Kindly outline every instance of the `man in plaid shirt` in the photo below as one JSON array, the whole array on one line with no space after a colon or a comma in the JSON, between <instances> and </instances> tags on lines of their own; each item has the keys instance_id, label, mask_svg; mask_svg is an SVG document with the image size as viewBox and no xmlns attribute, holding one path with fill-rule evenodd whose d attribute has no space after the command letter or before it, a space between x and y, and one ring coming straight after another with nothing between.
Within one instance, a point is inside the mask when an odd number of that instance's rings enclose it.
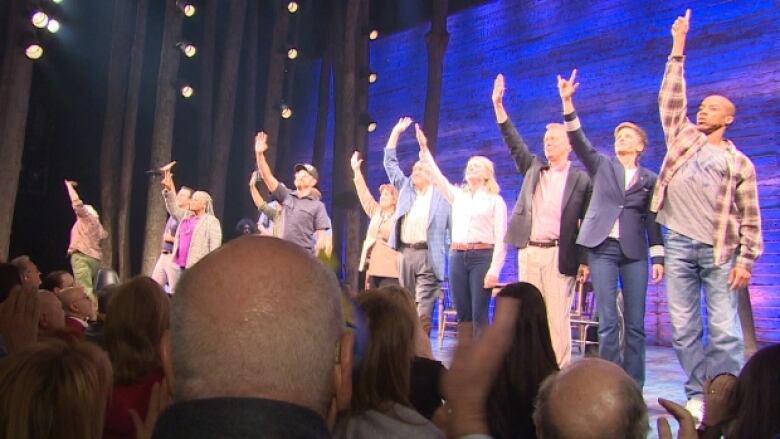
<instances>
[{"instance_id":1,"label":"man in plaid shirt","mask_svg":"<svg viewBox=\"0 0 780 439\"><path fill-rule=\"evenodd\" d=\"M735 374L740 370L743 358L743 338L737 312L737 297L735 290L746 287L750 279L753 265L762 252L761 225L754 164L730 142L724 138L726 128L734 121L735 107L727 98L717 95L709 96L700 104L695 125L688 119L683 70L683 52L690 19L690 9L685 16L677 18L672 28L673 44L659 96L660 115L666 139L667 151L657 182L651 208L658 213L657 221L667 227L666 246L666 286L673 333L673 344L679 360L688 378L685 386L689 411L700 419L704 379L726 372ZM701 287L706 295L708 322L708 340L704 344L700 302Z\"/></svg>"}]
</instances>

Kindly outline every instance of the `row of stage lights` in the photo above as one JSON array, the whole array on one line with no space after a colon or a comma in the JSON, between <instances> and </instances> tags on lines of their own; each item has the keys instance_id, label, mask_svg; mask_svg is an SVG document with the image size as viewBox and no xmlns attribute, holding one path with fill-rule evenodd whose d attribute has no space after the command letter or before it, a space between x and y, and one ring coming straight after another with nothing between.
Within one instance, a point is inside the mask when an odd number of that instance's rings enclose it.
<instances>
[{"instance_id":1,"label":"row of stage lights","mask_svg":"<svg viewBox=\"0 0 780 439\"><path fill-rule=\"evenodd\" d=\"M44 7L41 5L31 10L30 21L33 27L34 34L44 30L52 34L57 33L60 29L60 22L53 14L51 8ZM40 59L44 53L44 47L37 35L27 42L24 48L26 57L32 60ZM55 4L60 4L64 0L49 0Z\"/></svg>"},{"instance_id":2,"label":"row of stage lights","mask_svg":"<svg viewBox=\"0 0 780 439\"><path fill-rule=\"evenodd\" d=\"M290 119L294 113L292 109L287 103L281 102L278 107L280 114L283 119ZM367 132L374 132L377 126L377 123L367 115L364 114L361 118L361 124L366 126ZM290 14L294 14L299 11L300 6L299 2L294 0L287 3L287 9ZM378 74L374 71L368 70L364 76L371 85L378 80ZM290 60L294 60L298 57L299 53L298 49L295 47L287 47L287 58ZM364 34L372 41L377 40L379 36L379 31L375 29L370 29Z\"/></svg>"}]
</instances>

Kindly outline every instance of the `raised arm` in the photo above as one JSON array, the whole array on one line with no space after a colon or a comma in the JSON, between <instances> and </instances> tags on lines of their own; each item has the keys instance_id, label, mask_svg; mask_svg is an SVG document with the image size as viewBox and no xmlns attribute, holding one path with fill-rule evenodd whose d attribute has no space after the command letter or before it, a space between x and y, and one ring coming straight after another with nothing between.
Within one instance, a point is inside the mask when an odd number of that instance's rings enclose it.
<instances>
[{"instance_id":1,"label":"raised arm","mask_svg":"<svg viewBox=\"0 0 780 439\"><path fill-rule=\"evenodd\" d=\"M166 209L168 213L179 221L186 216L189 211L187 209L183 209L178 206L175 201L175 184L174 184L171 170L169 169L163 171L163 177L162 181L163 189L162 193L164 200Z\"/></svg>"},{"instance_id":2,"label":"raised arm","mask_svg":"<svg viewBox=\"0 0 780 439\"><path fill-rule=\"evenodd\" d=\"M418 124L415 124L416 135L420 149L420 160L424 162L428 166L431 183L451 205L453 202L455 193L458 189L453 186L442 173L435 162L428 148L427 139Z\"/></svg>"},{"instance_id":3,"label":"raised arm","mask_svg":"<svg viewBox=\"0 0 780 439\"><path fill-rule=\"evenodd\" d=\"M277 215L278 211L269 205L260 193L256 185L258 175L258 171L254 171L250 177L249 186L250 194L252 198L254 204L259 211L271 220L275 220Z\"/></svg>"},{"instance_id":4,"label":"raised arm","mask_svg":"<svg viewBox=\"0 0 780 439\"><path fill-rule=\"evenodd\" d=\"M372 196L361 171L361 165L363 160L359 158L359 152L355 151L351 157L350 164L354 174L353 180L355 185L357 194L364 212L371 218L378 209L378 203Z\"/></svg>"},{"instance_id":5,"label":"raised arm","mask_svg":"<svg viewBox=\"0 0 780 439\"><path fill-rule=\"evenodd\" d=\"M65 179L65 184L72 206L73 210L77 217L84 219L89 218L90 214L84 206L84 204L76 190L77 182Z\"/></svg>"},{"instance_id":6,"label":"raised arm","mask_svg":"<svg viewBox=\"0 0 780 439\"><path fill-rule=\"evenodd\" d=\"M519 173L524 174L529 169L533 162L534 156L531 154L527 145L516 129L504 108L503 103L503 97L505 90L505 82L503 74L498 74L495 80L492 95L492 100L497 122L499 126L502 137L509 150L511 156L514 160Z\"/></svg>"},{"instance_id":7,"label":"raised arm","mask_svg":"<svg viewBox=\"0 0 780 439\"><path fill-rule=\"evenodd\" d=\"M582 128L573 103L573 96L580 84L576 82L577 69L574 69L569 79L565 79L558 75L557 78L557 84L562 103L564 119L568 137L573 149L580 160L582 161L591 177L596 173L603 160L609 160L608 157L600 153L595 149L587 138Z\"/></svg>"},{"instance_id":8,"label":"raised arm","mask_svg":"<svg viewBox=\"0 0 780 439\"><path fill-rule=\"evenodd\" d=\"M400 168L397 158L397 154L396 150L398 139L403 132L411 125L412 119L408 117L402 117L397 123L392 130L385 149L384 159L383 164L389 180L399 191L407 180L407 177Z\"/></svg>"},{"instance_id":9,"label":"raised arm","mask_svg":"<svg viewBox=\"0 0 780 439\"><path fill-rule=\"evenodd\" d=\"M275 192L279 184L279 182L273 174L266 160L265 153L269 147L267 141L267 134L262 131L257 133L255 140L255 156L258 169L270 192Z\"/></svg>"},{"instance_id":10,"label":"raised arm","mask_svg":"<svg viewBox=\"0 0 780 439\"><path fill-rule=\"evenodd\" d=\"M675 139L686 129L696 131L696 127L687 119L687 103L683 64L685 43L690 22L691 10L687 9L685 15L677 18L674 23L671 30L673 41L672 49L667 64L659 95L659 111L667 147L674 143Z\"/></svg>"}]
</instances>

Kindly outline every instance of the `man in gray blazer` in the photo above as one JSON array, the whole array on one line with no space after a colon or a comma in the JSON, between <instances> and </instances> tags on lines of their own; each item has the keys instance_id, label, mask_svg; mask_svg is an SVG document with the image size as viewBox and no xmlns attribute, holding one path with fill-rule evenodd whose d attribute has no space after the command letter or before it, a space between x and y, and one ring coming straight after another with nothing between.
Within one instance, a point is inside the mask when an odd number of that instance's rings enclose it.
<instances>
[{"instance_id":1,"label":"man in gray blazer","mask_svg":"<svg viewBox=\"0 0 780 439\"><path fill-rule=\"evenodd\" d=\"M544 295L553 346L560 366L566 365L571 360L571 343L570 312L576 276L584 281L588 275L585 252L576 243L580 221L584 218L591 190L591 183L586 173L572 167L569 158L572 149L563 124L548 124L544 139L544 151L547 162L541 160L529 151L528 146L517 131L503 106L503 95L505 90L504 77L500 73L495 80L492 99L499 128L519 173L523 175L523 182L519 196L510 219L505 241L518 248L518 274L520 279L536 286Z\"/></svg>"}]
</instances>

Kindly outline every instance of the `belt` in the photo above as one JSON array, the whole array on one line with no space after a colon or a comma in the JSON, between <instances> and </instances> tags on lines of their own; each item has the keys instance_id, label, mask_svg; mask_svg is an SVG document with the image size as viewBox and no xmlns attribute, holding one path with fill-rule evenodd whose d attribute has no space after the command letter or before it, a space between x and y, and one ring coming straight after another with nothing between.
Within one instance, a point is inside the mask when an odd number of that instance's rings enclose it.
<instances>
[{"instance_id":1,"label":"belt","mask_svg":"<svg viewBox=\"0 0 780 439\"><path fill-rule=\"evenodd\" d=\"M545 241L535 241L529 240L527 245L531 246L543 248L548 248L557 247L559 244L559 240L555 239L557 240Z\"/></svg>"},{"instance_id":2,"label":"belt","mask_svg":"<svg viewBox=\"0 0 780 439\"><path fill-rule=\"evenodd\" d=\"M494 245L492 244L477 242L479 243L452 243L450 246L450 250L457 251L486 250L493 249Z\"/></svg>"},{"instance_id":3,"label":"belt","mask_svg":"<svg viewBox=\"0 0 780 439\"><path fill-rule=\"evenodd\" d=\"M170 254L173 252L170 250L162 250L162 252L160 253L165 254Z\"/></svg>"},{"instance_id":4,"label":"belt","mask_svg":"<svg viewBox=\"0 0 780 439\"><path fill-rule=\"evenodd\" d=\"M402 247L410 248L418 250L427 250L428 248L427 243L425 242L420 242L418 243L411 243L413 244L401 243Z\"/></svg>"}]
</instances>

